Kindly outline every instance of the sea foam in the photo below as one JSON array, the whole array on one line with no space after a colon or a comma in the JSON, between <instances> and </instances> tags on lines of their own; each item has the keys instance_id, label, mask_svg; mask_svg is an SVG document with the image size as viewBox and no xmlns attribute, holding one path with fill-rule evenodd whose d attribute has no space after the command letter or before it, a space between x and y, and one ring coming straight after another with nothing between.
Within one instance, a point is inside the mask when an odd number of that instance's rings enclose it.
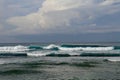
<instances>
[{"instance_id":1,"label":"sea foam","mask_svg":"<svg viewBox=\"0 0 120 80\"><path fill-rule=\"evenodd\" d=\"M28 48L28 47L23 46L19 45L17 46L6 46L0 47L0 52L22 52L30 50Z\"/></svg>"},{"instance_id":2,"label":"sea foam","mask_svg":"<svg viewBox=\"0 0 120 80\"><path fill-rule=\"evenodd\" d=\"M108 46L104 47L88 47L90 46L86 47L68 47L70 46L65 47L57 45L52 44L44 47L43 48L43 49L54 50L59 50L72 51L82 50L83 51L98 51L105 50L103 51L109 50L113 50L115 48L113 47L106 47Z\"/></svg>"}]
</instances>

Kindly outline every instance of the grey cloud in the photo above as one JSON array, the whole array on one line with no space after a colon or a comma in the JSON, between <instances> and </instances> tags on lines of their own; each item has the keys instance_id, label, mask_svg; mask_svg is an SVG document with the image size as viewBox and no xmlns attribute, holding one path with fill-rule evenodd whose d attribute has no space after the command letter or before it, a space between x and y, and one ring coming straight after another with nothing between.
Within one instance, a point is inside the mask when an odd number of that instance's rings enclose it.
<instances>
[{"instance_id":1,"label":"grey cloud","mask_svg":"<svg viewBox=\"0 0 120 80\"><path fill-rule=\"evenodd\" d=\"M102 27L96 23L95 24L95 20L99 19L99 18L104 16L105 17L106 15L115 16L115 13L120 12L120 8L119 10L120 4L116 4L119 3L120 3L120 0L45 0L42 5L37 12L31 13L25 16L20 16L12 17L7 20L8 23L13 25L17 27L13 30L12 31L17 33L20 34L30 34L47 33L72 33L70 32L76 33L85 32L83 33L90 32L106 32L119 31L120 28L118 27L119 25L114 26L113 24L112 26L108 24L104 25L102 25Z\"/></svg>"}]
</instances>

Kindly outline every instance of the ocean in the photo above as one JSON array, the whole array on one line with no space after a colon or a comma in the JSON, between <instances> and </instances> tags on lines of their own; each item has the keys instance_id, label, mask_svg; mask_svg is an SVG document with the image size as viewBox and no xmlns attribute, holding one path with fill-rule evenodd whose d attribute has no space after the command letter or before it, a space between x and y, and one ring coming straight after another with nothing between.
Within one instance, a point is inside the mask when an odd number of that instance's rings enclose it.
<instances>
[{"instance_id":1,"label":"ocean","mask_svg":"<svg viewBox=\"0 0 120 80\"><path fill-rule=\"evenodd\" d=\"M48 44L34 43L1 43L0 46L0 80L120 80L120 43L60 43L52 44L46 43Z\"/></svg>"}]
</instances>

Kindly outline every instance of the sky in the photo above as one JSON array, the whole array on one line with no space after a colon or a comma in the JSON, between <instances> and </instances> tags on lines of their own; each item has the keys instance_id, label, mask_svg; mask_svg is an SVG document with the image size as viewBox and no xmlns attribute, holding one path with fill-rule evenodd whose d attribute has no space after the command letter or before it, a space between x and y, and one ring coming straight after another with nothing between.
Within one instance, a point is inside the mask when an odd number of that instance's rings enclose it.
<instances>
[{"instance_id":1,"label":"sky","mask_svg":"<svg viewBox=\"0 0 120 80\"><path fill-rule=\"evenodd\" d=\"M18 42L119 42L120 40L120 36L119 38L120 32L120 0L0 0L0 43L13 42L13 43Z\"/></svg>"}]
</instances>

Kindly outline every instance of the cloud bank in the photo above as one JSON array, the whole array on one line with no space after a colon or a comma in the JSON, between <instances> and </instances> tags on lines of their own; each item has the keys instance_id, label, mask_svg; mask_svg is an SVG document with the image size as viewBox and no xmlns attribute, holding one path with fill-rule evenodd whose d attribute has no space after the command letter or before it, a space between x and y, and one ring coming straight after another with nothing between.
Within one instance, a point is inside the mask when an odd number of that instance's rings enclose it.
<instances>
[{"instance_id":1,"label":"cloud bank","mask_svg":"<svg viewBox=\"0 0 120 80\"><path fill-rule=\"evenodd\" d=\"M19 34L30 34L47 33L89 33L87 32L94 33L92 32L98 33L109 32L120 31L120 26L119 28L120 23L116 24L113 21L106 19L106 16L114 17L115 15L120 13L120 0L45 0L42 5L37 12L31 13L25 16L20 16L12 17L7 20L7 22L16 27L10 32L15 32ZM102 21L104 18L106 23L103 24ZM112 22L109 22L110 21Z\"/></svg>"}]
</instances>

